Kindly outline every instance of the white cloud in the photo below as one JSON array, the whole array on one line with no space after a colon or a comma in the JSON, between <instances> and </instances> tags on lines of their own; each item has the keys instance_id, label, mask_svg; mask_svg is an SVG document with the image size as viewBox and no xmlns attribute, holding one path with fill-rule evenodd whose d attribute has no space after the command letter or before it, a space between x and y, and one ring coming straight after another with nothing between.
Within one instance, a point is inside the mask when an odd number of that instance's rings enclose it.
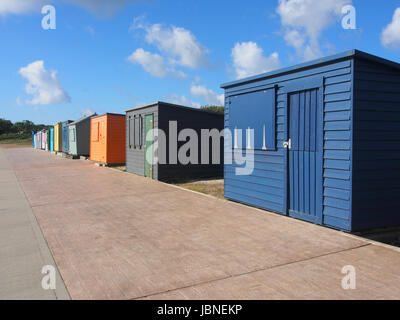
<instances>
[{"instance_id":1,"label":"white cloud","mask_svg":"<svg viewBox=\"0 0 400 320\"><path fill-rule=\"evenodd\" d=\"M263 49L258 46L256 42L244 42L242 43L236 43L233 49L231 54L233 61L234 69L235 67L236 78L242 78L266 72L279 68L280 66L279 56L277 52L272 53L268 58L263 55Z\"/></svg>"},{"instance_id":2,"label":"white cloud","mask_svg":"<svg viewBox=\"0 0 400 320\"><path fill-rule=\"evenodd\" d=\"M160 78L163 78L169 75L171 75L177 78L184 78L187 76L184 72L173 69L166 66L164 58L158 54L155 54L148 52L141 48L139 48L130 55L127 59L130 62L134 64L138 64L142 66L145 70L153 76Z\"/></svg>"},{"instance_id":3,"label":"white cloud","mask_svg":"<svg viewBox=\"0 0 400 320\"><path fill-rule=\"evenodd\" d=\"M22 14L32 12L36 12L40 13L42 6L52 1L40 0L1 0L0 3L0 15L13 14Z\"/></svg>"},{"instance_id":4,"label":"white cloud","mask_svg":"<svg viewBox=\"0 0 400 320\"><path fill-rule=\"evenodd\" d=\"M92 36L96 35L95 34L95 29L91 26L86 26L85 29L86 33L87 32Z\"/></svg>"},{"instance_id":5,"label":"white cloud","mask_svg":"<svg viewBox=\"0 0 400 320\"><path fill-rule=\"evenodd\" d=\"M97 15L106 16L111 16L118 12L118 11L123 9L126 5L131 2L135 2L135 0L62 0L65 2L70 3L74 5L80 6L84 8L90 12Z\"/></svg>"},{"instance_id":6,"label":"white cloud","mask_svg":"<svg viewBox=\"0 0 400 320\"><path fill-rule=\"evenodd\" d=\"M74 5L82 7L92 13L103 16L112 16L118 11L124 8L128 3L135 2L136 0L67 0L61 0L64 2ZM53 0L0 0L0 15L13 14L23 14L31 12L40 12L41 8L45 5L52 4L56 1Z\"/></svg>"},{"instance_id":7,"label":"white cloud","mask_svg":"<svg viewBox=\"0 0 400 320\"><path fill-rule=\"evenodd\" d=\"M224 94L219 94L219 95L212 90L200 85L192 85L190 89L190 92L192 95L202 97L208 104L213 105L224 105Z\"/></svg>"},{"instance_id":8,"label":"white cloud","mask_svg":"<svg viewBox=\"0 0 400 320\"><path fill-rule=\"evenodd\" d=\"M95 113L91 108L83 108L85 109L81 109L81 111L82 117L86 117L91 115Z\"/></svg>"},{"instance_id":9,"label":"white cloud","mask_svg":"<svg viewBox=\"0 0 400 320\"><path fill-rule=\"evenodd\" d=\"M168 57L170 64L177 65L193 69L204 67L208 65L207 57L208 49L201 45L193 34L189 30L179 27L172 26L170 27L165 27L160 24L146 25L148 24L143 23L143 17L135 18L130 30L142 29L146 31L145 38L146 42L157 47L160 51Z\"/></svg>"},{"instance_id":10,"label":"white cloud","mask_svg":"<svg viewBox=\"0 0 400 320\"><path fill-rule=\"evenodd\" d=\"M22 106L23 104L20 97L17 97L16 100L16 105L18 106Z\"/></svg>"},{"instance_id":11,"label":"white cloud","mask_svg":"<svg viewBox=\"0 0 400 320\"><path fill-rule=\"evenodd\" d=\"M277 11L281 18L281 22L285 30L285 34L284 38L287 43L295 48L297 53L305 60L310 60L321 56L322 55L319 43L319 38L324 29L331 25L342 16L342 8L346 5L351 4L353 0L279 0L279 4Z\"/></svg>"},{"instance_id":12,"label":"white cloud","mask_svg":"<svg viewBox=\"0 0 400 320\"><path fill-rule=\"evenodd\" d=\"M201 104L196 102L194 102L188 99L186 96L182 95L180 96L175 94L164 98L165 101L170 103L175 104L192 107L195 108L200 108L201 106Z\"/></svg>"},{"instance_id":13,"label":"white cloud","mask_svg":"<svg viewBox=\"0 0 400 320\"><path fill-rule=\"evenodd\" d=\"M30 64L25 67L20 68L19 74L25 78L28 82L25 87L25 92L34 97L30 100L26 100L26 103L35 105L40 104L44 105L53 104L57 104L63 102L70 102L70 98L63 88L63 87L57 76L57 71L53 70L47 71L44 66L44 63L41 59Z\"/></svg>"},{"instance_id":14,"label":"white cloud","mask_svg":"<svg viewBox=\"0 0 400 320\"><path fill-rule=\"evenodd\" d=\"M166 77L168 73L165 65L164 58L157 54L153 54L149 52L145 51L141 48L140 48L135 51L127 58L129 62L139 64L148 72L153 76L161 78Z\"/></svg>"},{"instance_id":15,"label":"white cloud","mask_svg":"<svg viewBox=\"0 0 400 320\"><path fill-rule=\"evenodd\" d=\"M384 46L388 48L400 48L400 7L396 9L391 23L385 27L381 35L381 41L383 45Z\"/></svg>"}]
</instances>

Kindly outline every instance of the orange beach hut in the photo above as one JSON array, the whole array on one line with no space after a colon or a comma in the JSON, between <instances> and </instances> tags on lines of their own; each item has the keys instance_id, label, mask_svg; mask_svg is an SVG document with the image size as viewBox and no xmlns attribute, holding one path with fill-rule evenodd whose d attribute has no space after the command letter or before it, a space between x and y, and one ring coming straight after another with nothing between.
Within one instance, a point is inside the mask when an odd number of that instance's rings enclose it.
<instances>
[{"instance_id":1,"label":"orange beach hut","mask_svg":"<svg viewBox=\"0 0 400 320\"><path fill-rule=\"evenodd\" d=\"M126 147L125 143L126 139L126 130L125 115L108 113L103 115L91 118L91 127L90 150L90 160L101 163L114 165L121 164L125 164L126 154Z\"/></svg>"}]
</instances>

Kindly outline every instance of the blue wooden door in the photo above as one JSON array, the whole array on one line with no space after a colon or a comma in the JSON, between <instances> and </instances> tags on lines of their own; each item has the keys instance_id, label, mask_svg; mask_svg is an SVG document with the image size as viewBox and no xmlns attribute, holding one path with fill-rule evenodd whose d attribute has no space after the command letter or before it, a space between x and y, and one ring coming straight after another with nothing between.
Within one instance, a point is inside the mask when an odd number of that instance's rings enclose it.
<instances>
[{"instance_id":1,"label":"blue wooden door","mask_svg":"<svg viewBox=\"0 0 400 320\"><path fill-rule=\"evenodd\" d=\"M322 223L322 156L323 148L321 143L322 139L322 123L321 119L322 108L320 96L320 89L316 88L292 93L288 94L289 114L288 134L290 139L288 154L288 194L289 215L298 218L316 223Z\"/></svg>"}]
</instances>

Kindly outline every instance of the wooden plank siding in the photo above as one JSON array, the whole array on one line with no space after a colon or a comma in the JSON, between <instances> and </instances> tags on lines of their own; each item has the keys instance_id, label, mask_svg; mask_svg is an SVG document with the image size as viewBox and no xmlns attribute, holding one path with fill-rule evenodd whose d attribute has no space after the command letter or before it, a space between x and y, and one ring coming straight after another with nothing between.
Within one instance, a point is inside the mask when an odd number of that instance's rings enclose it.
<instances>
[{"instance_id":1,"label":"wooden plank siding","mask_svg":"<svg viewBox=\"0 0 400 320\"><path fill-rule=\"evenodd\" d=\"M116 165L118 164L125 165L126 161L126 136L125 115L108 114L107 117L107 153L107 163Z\"/></svg>"},{"instance_id":2,"label":"wooden plank siding","mask_svg":"<svg viewBox=\"0 0 400 320\"><path fill-rule=\"evenodd\" d=\"M135 148L129 145L129 136L130 132L129 125L129 117L133 117L135 116L142 115L143 119L146 114L153 114L153 125L155 129L158 128L158 105L149 106L149 107L145 109L131 110L127 111L126 116L126 168L127 172L128 172L144 176L145 158L145 154L144 147L140 148ZM153 178L158 180L158 167L156 164L153 168ZM142 127L142 136L145 140L144 133L144 124Z\"/></svg>"},{"instance_id":3,"label":"wooden plank siding","mask_svg":"<svg viewBox=\"0 0 400 320\"><path fill-rule=\"evenodd\" d=\"M221 133L224 125L224 118L222 114L215 113L187 107L165 103L159 103L159 128L164 130L167 135L166 156L167 164L158 164L159 179L173 179L177 178L184 179L218 178L223 176L223 139L220 140L220 149L219 164L212 164L212 151L209 152L209 164L201 164L201 156L202 152L201 139L201 129L216 129ZM183 164L179 162L176 164L170 164L169 145L169 121L176 121L178 134L185 129L192 129L197 133L198 139L198 164ZM178 149L187 142L182 141L178 141L177 145Z\"/></svg>"},{"instance_id":4,"label":"wooden plank siding","mask_svg":"<svg viewBox=\"0 0 400 320\"><path fill-rule=\"evenodd\" d=\"M167 164L157 164L153 166L153 179L159 180L178 179L192 179L214 177L221 177L223 173L223 165L222 158L220 164L213 165L211 164L201 165L201 145L199 140L199 164L190 164L184 165L179 163L175 164L170 163L169 156L169 121L177 121L177 127L178 133L184 129L192 129L196 131L200 140L201 134L201 129L210 129L217 128L220 132L223 128L223 117L222 115L182 106L162 102L158 102L151 105L140 107L126 111L127 123L126 122L127 134L127 142L126 146L127 162L127 171L133 173L144 176L144 169L145 153L144 149L130 147L129 142L129 118L140 115L144 118L146 114L154 114L153 125L155 129L159 128L165 132L166 136L166 150L162 149L161 145L159 146L158 155L160 159L164 156L161 153L165 152ZM223 152L223 143L221 140L221 159ZM143 124L142 131L143 140L145 129ZM178 148L184 144L184 142L178 142Z\"/></svg>"},{"instance_id":5,"label":"wooden plank siding","mask_svg":"<svg viewBox=\"0 0 400 320\"><path fill-rule=\"evenodd\" d=\"M391 225L400 225L400 133L400 70L374 62L362 59L356 59L355 68L354 144L353 195L353 230L360 230Z\"/></svg>"},{"instance_id":6,"label":"wooden plank siding","mask_svg":"<svg viewBox=\"0 0 400 320\"><path fill-rule=\"evenodd\" d=\"M351 209L352 195L351 191L352 179L352 123L353 119L352 114L353 82L354 60L350 58L348 67L342 70L342 74L327 75L324 79L324 143L323 178L323 224L337 228L349 231L351 230Z\"/></svg>"},{"instance_id":7,"label":"wooden plank siding","mask_svg":"<svg viewBox=\"0 0 400 320\"><path fill-rule=\"evenodd\" d=\"M68 124L72 123L74 121L70 120L68 120L63 122L62 122L61 126L62 144L62 150L60 150L64 153L69 153L69 135Z\"/></svg>"},{"instance_id":8,"label":"wooden plank siding","mask_svg":"<svg viewBox=\"0 0 400 320\"><path fill-rule=\"evenodd\" d=\"M324 100L323 107L324 115L323 134L324 138L323 169L323 181L321 186L323 195L323 223L340 229L350 230L351 194L351 168L352 156L351 152L352 134L352 87L353 83L352 70L352 59L341 59L343 60L310 67L300 70L259 79L225 88L225 128L229 128L229 100L231 96L257 90L262 90L277 85L276 98L276 151L269 151L255 150L254 155L254 173L248 176L235 176L235 169L239 167L234 164L230 165L226 164L224 169L225 181L225 197L229 199L278 213L287 215L287 152L282 143L287 139L287 87L295 81L301 80L307 82L310 78L319 76L323 81ZM225 147L225 153L233 152Z\"/></svg>"},{"instance_id":9,"label":"wooden plank siding","mask_svg":"<svg viewBox=\"0 0 400 320\"><path fill-rule=\"evenodd\" d=\"M59 152L63 151L62 150L62 124L61 122L54 124L54 151ZM39 138L39 135L38 136Z\"/></svg>"},{"instance_id":10,"label":"wooden plank siding","mask_svg":"<svg viewBox=\"0 0 400 320\"><path fill-rule=\"evenodd\" d=\"M90 142L90 160L106 164L117 165L121 165L125 164L126 153L125 144L125 115L107 113L100 116L95 116L90 119L91 123Z\"/></svg>"},{"instance_id":11,"label":"wooden plank siding","mask_svg":"<svg viewBox=\"0 0 400 320\"><path fill-rule=\"evenodd\" d=\"M76 124L76 137L77 151L77 155L81 155L86 156L90 155L90 118L88 118Z\"/></svg>"}]
</instances>

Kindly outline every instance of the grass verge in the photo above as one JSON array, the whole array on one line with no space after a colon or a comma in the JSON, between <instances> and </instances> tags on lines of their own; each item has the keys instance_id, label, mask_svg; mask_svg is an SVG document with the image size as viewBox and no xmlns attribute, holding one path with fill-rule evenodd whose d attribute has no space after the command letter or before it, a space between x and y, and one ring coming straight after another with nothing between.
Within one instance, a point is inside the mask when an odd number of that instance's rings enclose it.
<instances>
[{"instance_id":1,"label":"grass verge","mask_svg":"<svg viewBox=\"0 0 400 320\"><path fill-rule=\"evenodd\" d=\"M194 191L214 196L215 197L222 199L224 199L224 182L221 178L217 180L205 180L192 182L182 183L174 183L175 185Z\"/></svg>"},{"instance_id":2,"label":"grass verge","mask_svg":"<svg viewBox=\"0 0 400 320\"><path fill-rule=\"evenodd\" d=\"M6 139L0 140L0 146L4 148L16 148L27 147L32 146L32 142L31 138L26 138L28 139Z\"/></svg>"}]
</instances>

